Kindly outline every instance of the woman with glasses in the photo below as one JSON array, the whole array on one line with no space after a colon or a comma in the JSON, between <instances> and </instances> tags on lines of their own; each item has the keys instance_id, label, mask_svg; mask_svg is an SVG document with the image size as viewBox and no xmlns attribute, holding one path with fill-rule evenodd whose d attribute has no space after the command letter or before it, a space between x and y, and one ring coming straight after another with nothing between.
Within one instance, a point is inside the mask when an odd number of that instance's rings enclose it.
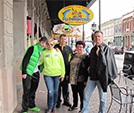
<instances>
[{"instance_id":1,"label":"woman with glasses","mask_svg":"<svg viewBox=\"0 0 134 113\"><path fill-rule=\"evenodd\" d=\"M89 58L87 54L88 53L84 53L85 46L85 42L83 41L77 41L76 44L77 53L75 54L74 55L70 62L70 74L69 79L71 86L73 94L73 106L68 109L68 111L76 110L78 105L78 94L79 92L80 100L80 109L79 113L81 113L82 107L83 107L83 103L84 89L87 81L88 75L88 71L87 71L89 64Z\"/></svg>"},{"instance_id":2,"label":"woman with glasses","mask_svg":"<svg viewBox=\"0 0 134 113\"><path fill-rule=\"evenodd\" d=\"M44 78L46 85L46 86L48 90L47 104L48 108L45 112L46 113L52 113L50 112L56 113L56 104L58 97L58 90L60 81L63 81L64 79L65 73L65 69L64 62L61 52L54 49L54 39L48 39L47 45L47 49L46 50L42 52L40 61L39 63L40 71L42 71L42 65L44 68Z\"/></svg>"}]
</instances>

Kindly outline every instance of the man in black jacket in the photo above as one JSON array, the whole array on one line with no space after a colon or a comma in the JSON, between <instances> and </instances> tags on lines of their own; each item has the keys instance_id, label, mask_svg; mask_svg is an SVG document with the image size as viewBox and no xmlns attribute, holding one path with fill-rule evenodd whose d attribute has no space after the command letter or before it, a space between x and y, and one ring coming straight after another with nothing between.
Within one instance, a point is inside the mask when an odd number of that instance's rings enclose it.
<instances>
[{"instance_id":1,"label":"man in black jacket","mask_svg":"<svg viewBox=\"0 0 134 113\"><path fill-rule=\"evenodd\" d=\"M71 105L69 101L69 94L68 85L68 81L66 79L67 74L69 65L69 62L71 58L73 53L71 47L67 46L66 44L67 40L67 36L64 34L62 34L60 35L59 44L57 44L56 43L55 48L59 48L59 49L61 52L63 56L65 65L65 69L66 73L65 72L65 77L64 81L61 82L59 86L58 98L57 105L57 106L55 107L60 108L60 103L62 102L61 97L61 88L62 88L64 103L62 104L70 107Z\"/></svg>"},{"instance_id":2,"label":"man in black jacket","mask_svg":"<svg viewBox=\"0 0 134 113\"><path fill-rule=\"evenodd\" d=\"M94 40L96 44L92 49L90 55L90 71L88 81L85 90L84 97L83 108L81 112L82 113L88 113L89 111L89 107L90 98L93 92L97 85L98 88L100 100L100 104L99 111L98 113L105 113L106 99L106 95L108 84L109 84L118 76L117 71L118 73L117 68L113 51L105 44L103 42L103 33L100 31L95 31L94 36Z\"/></svg>"}]
</instances>

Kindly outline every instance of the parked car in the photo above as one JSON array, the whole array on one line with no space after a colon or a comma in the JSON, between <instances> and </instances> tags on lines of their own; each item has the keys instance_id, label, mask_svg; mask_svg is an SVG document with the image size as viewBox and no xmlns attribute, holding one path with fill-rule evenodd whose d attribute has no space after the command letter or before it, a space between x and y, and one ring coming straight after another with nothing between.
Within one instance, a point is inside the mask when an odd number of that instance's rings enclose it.
<instances>
[{"instance_id":1,"label":"parked car","mask_svg":"<svg viewBox=\"0 0 134 113\"><path fill-rule=\"evenodd\" d=\"M125 54L124 54L124 63L123 63L123 69L126 69L126 70L129 69L127 72L124 73L127 73L128 75L134 75L134 51L125 51ZM130 66L132 67L130 68ZM133 79L131 78L131 79ZM130 69L129 68L130 68Z\"/></svg>"},{"instance_id":2,"label":"parked car","mask_svg":"<svg viewBox=\"0 0 134 113\"><path fill-rule=\"evenodd\" d=\"M111 47L111 48L115 54L123 54L124 52L124 50L122 46L115 46Z\"/></svg>"}]
</instances>

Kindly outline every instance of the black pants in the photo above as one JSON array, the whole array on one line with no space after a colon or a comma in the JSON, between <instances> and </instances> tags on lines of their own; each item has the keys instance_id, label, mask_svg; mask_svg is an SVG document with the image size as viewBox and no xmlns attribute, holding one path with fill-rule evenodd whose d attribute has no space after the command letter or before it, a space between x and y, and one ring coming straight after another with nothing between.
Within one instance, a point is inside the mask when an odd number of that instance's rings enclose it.
<instances>
[{"instance_id":1,"label":"black pants","mask_svg":"<svg viewBox=\"0 0 134 113\"><path fill-rule=\"evenodd\" d=\"M73 94L73 107L77 107L78 105L78 94L79 92L80 100L80 109L82 110L83 105L84 91L85 86L83 82L77 82L77 85L71 85L72 90Z\"/></svg>"},{"instance_id":2,"label":"black pants","mask_svg":"<svg viewBox=\"0 0 134 113\"><path fill-rule=\"evenodd\" d=\"M57 103L61 103L62 102L61 97L61 90L62 88L63 100L64 98L64 103L69 103L69 95L68 84L68 80L67 82L64 78L64 81L61 82L59 86L58 95L58 99Z\"/></svg>"},{"instance_id":3,"label":"black pants","mask_svg":"<svg viewBox=\"0 0 134 113\"><path fill-rule=\"evenodd\" d=\"M22 112L27 112L28 111L28 107L31 108L35 107L36 106L35 103L35 93L37 89L39 82L40 75L39 72L35 72L37 73L33 73L33 75L31 76L27 74L27 75L26 79L22 79L23 86L23 90L22 103Z\"/></svg>"}]
</instances>

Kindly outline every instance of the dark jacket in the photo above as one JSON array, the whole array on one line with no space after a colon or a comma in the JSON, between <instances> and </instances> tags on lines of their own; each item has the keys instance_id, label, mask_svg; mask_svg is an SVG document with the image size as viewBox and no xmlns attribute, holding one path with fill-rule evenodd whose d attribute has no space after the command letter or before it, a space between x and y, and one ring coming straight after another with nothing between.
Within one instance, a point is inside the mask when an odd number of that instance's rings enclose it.
<instances>
[{"instance_id":1,"label":"dark jacket","mask_svg":"<svg viewBox=\"0 0 134 113\"><path fill-rule=\"evenodd\" d=\"M71 48L72 47L70 47L66 45L63 47L63 51L61 48L60 44L56 44L54 48L59 48L59 49L61 52L63 56L65 65L65 72L66 72L65 76L66 76L69 69L68 70L69 66L69 63L73 54L73 52Z\"/></svg>"},{"instance_id":2,"label":"dark jacket","mask_svg":"<svg viewBox=\"0 0 134 113\"><path fill-rule=\"evenodd\" d=\"M113 51L105 44L104 43L98 47L100 47L99 55L97 61L97 75L99 79L101 86L104 92L107 92L107 87L118 75L118 73L115 59Z\"/></svg>"}]
</instances>

